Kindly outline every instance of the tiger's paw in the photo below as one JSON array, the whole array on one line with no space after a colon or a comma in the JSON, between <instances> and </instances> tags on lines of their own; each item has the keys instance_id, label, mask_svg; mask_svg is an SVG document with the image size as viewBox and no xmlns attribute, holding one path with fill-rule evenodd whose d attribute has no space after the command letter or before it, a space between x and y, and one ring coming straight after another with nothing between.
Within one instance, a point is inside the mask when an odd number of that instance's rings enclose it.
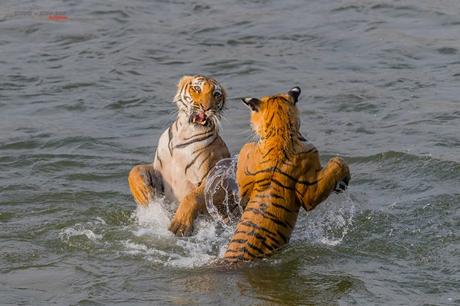
<instances>
[{"instance_id":1,"label":"tiger's paw","mask_svg":"<svg viewBox=\"0 0 460 306\"><path fill-rule=\"evenodd\" d=\"M337 175L339 179L336 183L334 187L333 191L337 193L340 193L344 191L348 188L349 182L351 178L350 172L349 168L343 159L339 157L335 157L331 159L331 161L335 165L336 169L336 175Z\"/></svg>"},{"instance_id":2,"label":"tiger's paw","mask_svg":"<svg viewBox=\"0 0 460 306\"><path fill-rule=\"evenodd\" d=\"M350 178L347 176L342 180L336 183L335 187L334 188L334 192L339 193L340 193L346 190L348 187L349 182Z\"/></svg>"},{"instance_id":3,"label":"tiger's paw","mask_svg":"<svg viewBox=\"0 0 460 306\"><path fill-rule=\"evenodd\" d=\"M175 216L173 219L169 228L169 230L177 236L190 236L193 230L193 217L190 215L178 215L177 212Z\"/></svg>"}]
</instances>

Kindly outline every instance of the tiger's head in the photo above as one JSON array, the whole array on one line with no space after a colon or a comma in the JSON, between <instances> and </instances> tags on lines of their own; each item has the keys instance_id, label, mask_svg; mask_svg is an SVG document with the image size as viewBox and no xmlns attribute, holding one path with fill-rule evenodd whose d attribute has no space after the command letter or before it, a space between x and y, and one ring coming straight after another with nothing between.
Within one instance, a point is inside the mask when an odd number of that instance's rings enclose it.
<instances>
[{"instance_id":1,"label":"tiger's head","mask_svg":"<svg viewBox=\"0 0 460 306\"><path fill-rule=\"evenodd\" d=\"M258 136L262 140L268 139L275 136L278 136L287 141L294 139L305 141L305 139L300 132L300 121L298 117L298 111L296 106L301 90L299 87L294 87L287 92L278 94L273 96L266 96L259 99L257 98L242 98L242 100L251 110L251 124L253 129Z\"/></svg>"},{"instance_id":2,"label":"tiger's head","mask_svg":"<svg viewBox=\"0 0 460 306\"><path fill-rule=\"evenodd\" d=\"M203 126L217 126L225 104L226 94L222 85L215 80L211 78L200 75L193 76L186 76L182 77L177 86L178 88L174 100L178 107L179 111L184 113L189 117L189 122L195 124Z\"/></svg>"}]
</instances>

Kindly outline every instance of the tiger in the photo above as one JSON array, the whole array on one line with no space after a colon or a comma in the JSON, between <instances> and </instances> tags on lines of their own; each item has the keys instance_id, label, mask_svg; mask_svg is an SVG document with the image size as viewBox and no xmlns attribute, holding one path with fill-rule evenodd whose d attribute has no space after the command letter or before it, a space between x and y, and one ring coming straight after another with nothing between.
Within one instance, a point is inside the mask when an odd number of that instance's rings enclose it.
<instances>
[{"instance_id":1,"label":"tiger","mask_svg":"<svg viewBox=\"0 0 460 306\"><path fill-rule=\"evenodd\" d=\"M200 203L189 205L184 199L194 196L196 192L202 190L209 172L218 161L230 156L229 150L219 134L219 123L226 101L226 92L222 85L214 79L201 75L183 76L177 84L177 91L173 100L178 110L177 118L162 134L159 139L153 162L149 164L136 165L129 171L128 182L134 201L140 206L147 206L156 195L163 195L170 202L180 203L168 229L177 235L189 235L193 229L193 222L200 211L205 210L205 206Z\"/></svg>"},{"instance_id":2,"label":"tiger","mask_svg":"<svg viewBox=\"0 0 460 306\"><path fill-rule=\"evenodd\" d=\"M260 140L256 143L247 143L241 149L238 157L236 178L241 199L245 208L224 254L223 258L225 262L232 263L251 261L257 258L267 257L288 243L296 222L300 207L310 211L329 196L332 191L340 192L346 189L351 178L349 169L343 159L337 157L331 158L325 167L321 167L318 150L300 134L300 122L296 104L301 92L300 87L295 87L285 93L259 98L243 98L242 100L251 110L251 127Z\"/></svg>"}]
</instances>

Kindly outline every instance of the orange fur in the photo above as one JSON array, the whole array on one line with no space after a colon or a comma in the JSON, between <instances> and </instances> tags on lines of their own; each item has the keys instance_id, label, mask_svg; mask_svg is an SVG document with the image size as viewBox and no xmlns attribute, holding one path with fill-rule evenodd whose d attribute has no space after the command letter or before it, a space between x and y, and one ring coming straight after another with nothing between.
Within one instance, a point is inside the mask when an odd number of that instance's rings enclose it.
<instances>
[{"instance_id":1,"label":"orange fur","mask_svg":"<svg viewBox=\"0 0 460 306\"><path fill-rule=\"evenodd\" d=\"M245 103L252 108L251 119L252 127L261 140L257 143L249 143L243 146L240 152L237 168L237 180L241 198L246 207L226 252L224 258L227 262L247 261L256 258L268 256L288 242L296 222L300 207L309 210L313 209L331 193L336 185L341 182L348 184L350 177L349 169L342 159L333 157L324 168L321 167L318 152L312 144L306 142L299 132L300 122L295 104L300 93L300 88L293 88L287 93L259 99L244 99Z\"/></svg>"}]
</instances>

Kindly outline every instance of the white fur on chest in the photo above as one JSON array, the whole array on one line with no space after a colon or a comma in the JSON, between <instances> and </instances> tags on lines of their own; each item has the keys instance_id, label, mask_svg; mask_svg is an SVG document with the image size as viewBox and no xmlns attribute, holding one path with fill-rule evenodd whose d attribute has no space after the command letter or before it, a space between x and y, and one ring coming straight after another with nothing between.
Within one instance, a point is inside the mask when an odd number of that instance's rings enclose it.
<instances>
[{"instance_id":1,"label":"white fur on chest","mask_svg":"<svg viewBox=\"0 0 460 306\"><path fill-rule=\"evenodd\" d=\"M172 201L180 201L194 188L199 184L209 169L206 158L210 154L204 149L217 140L219 136L217 132L214 128L203 127L192 124L182 118L178 117L176 121L161 135L158 145L153 164L155 170L161 174L164 186L165 196Z\"/></svg>"}]
</instances>

